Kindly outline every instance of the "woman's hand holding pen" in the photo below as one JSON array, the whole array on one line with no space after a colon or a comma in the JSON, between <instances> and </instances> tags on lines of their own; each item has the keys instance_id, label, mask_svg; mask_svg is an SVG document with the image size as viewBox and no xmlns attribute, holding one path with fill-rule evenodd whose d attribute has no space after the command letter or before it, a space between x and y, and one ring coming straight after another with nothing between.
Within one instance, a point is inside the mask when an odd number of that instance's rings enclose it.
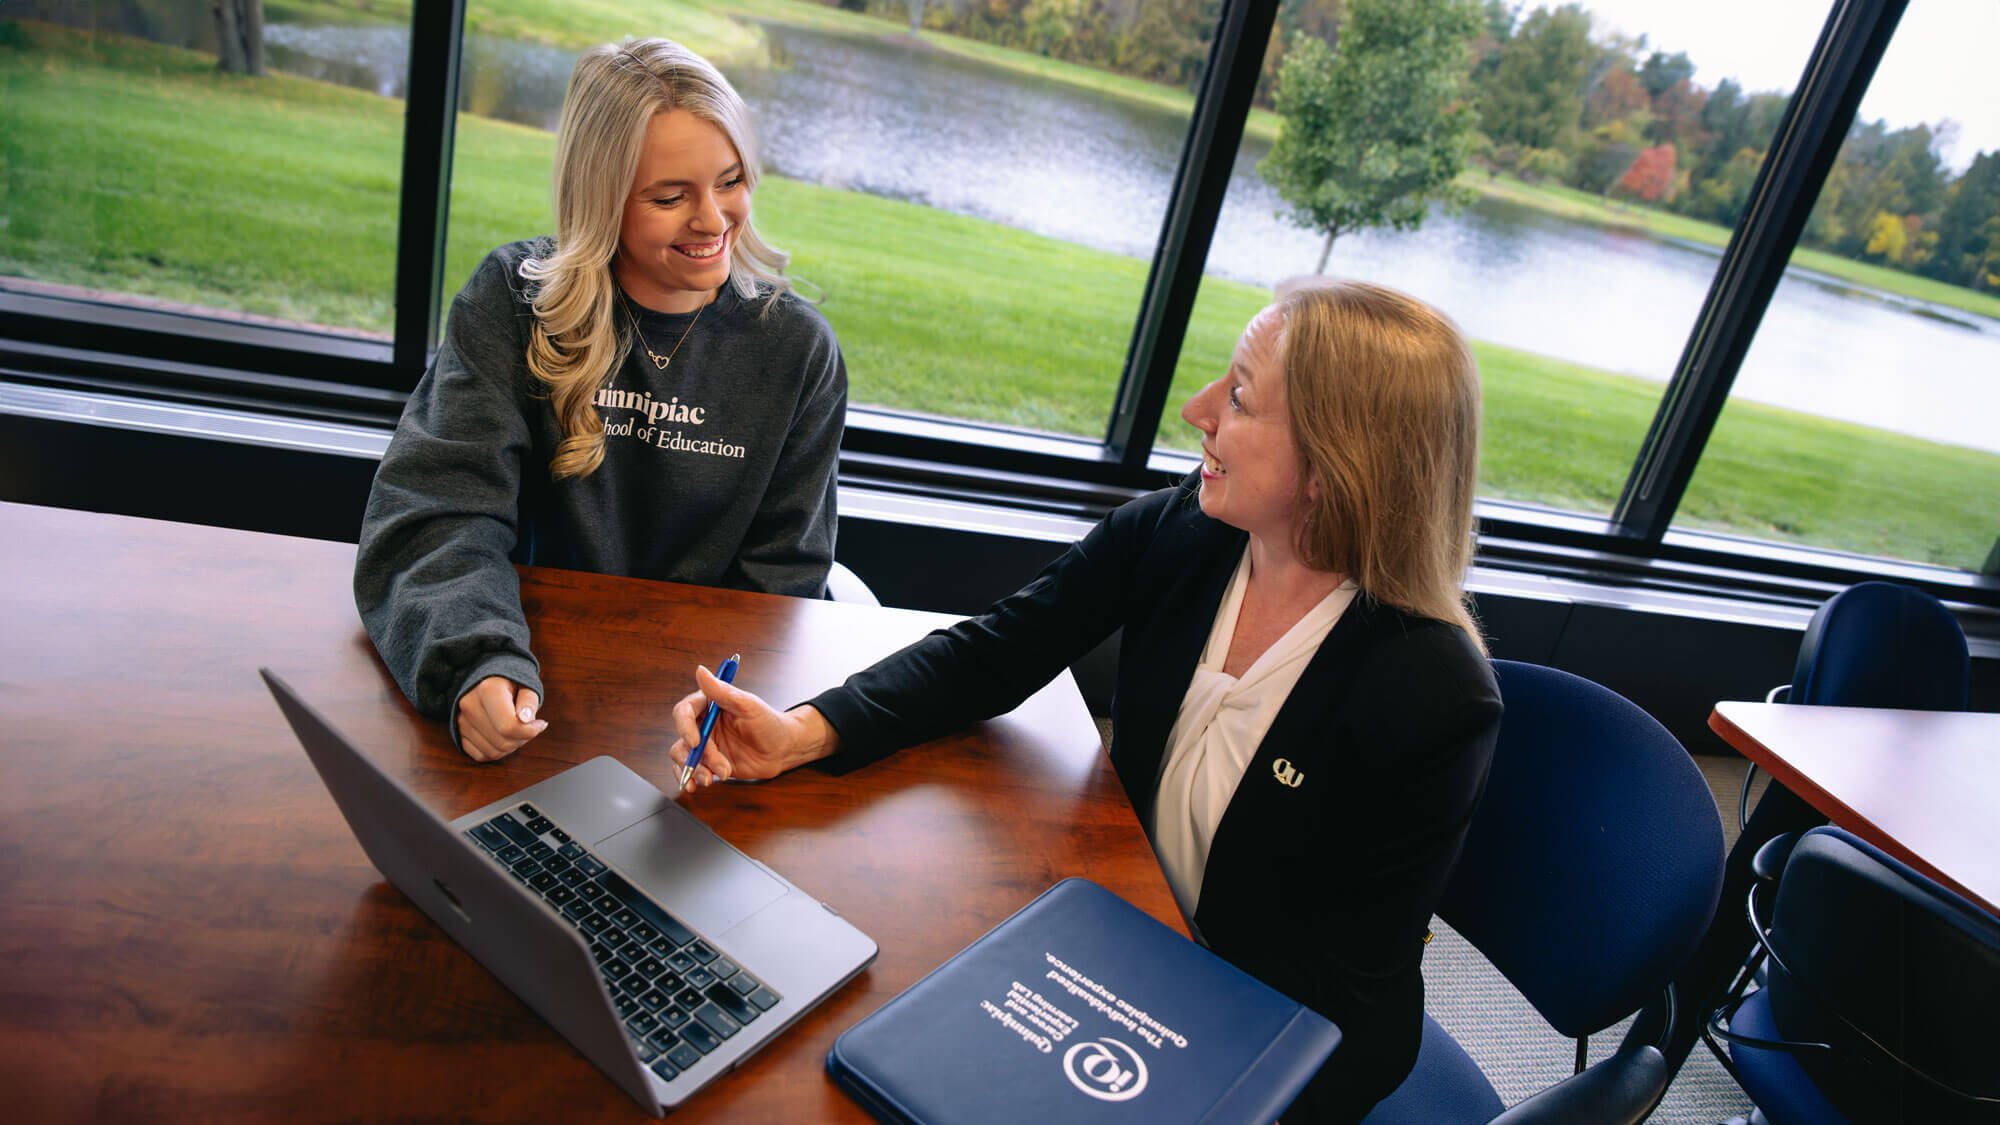
<instances>
[{"instance_id":1,"label":"woman's hand holding pen","mask_svg":"<svg viewBox=\"0 0 2000 1125\"><path fill-rule=\"evenodd\" d=\"M705 786L726 779L762 780L831 755L838 746L838 735L816 709L804 704L788 712L778 712L757 695L721 681L705 667L697 667L698 690L677 702L673 713L678 739L669 752L676 764L684 764L692 747L700 741L701 716L712 699L721 711L693 777L693 786Z\"/></svg>"}]
</instances>

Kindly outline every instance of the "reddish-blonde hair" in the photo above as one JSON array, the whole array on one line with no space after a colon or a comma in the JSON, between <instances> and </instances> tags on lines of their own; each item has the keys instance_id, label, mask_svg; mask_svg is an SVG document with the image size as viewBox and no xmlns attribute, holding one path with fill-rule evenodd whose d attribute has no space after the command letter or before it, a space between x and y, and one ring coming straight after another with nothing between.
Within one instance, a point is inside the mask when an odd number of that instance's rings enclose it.
<instances>
[{"instance_id":1,"label":"reddish-blonde hair","mask_svg":"<svg viewBox=\"0 0 2000 1125\"><path fill-rule=\"evenodd\" d=\"M1284 319L1283 358L1292 432L1301 464L1302 512L1296 545L1301 559L1312 567L1347 574L1369 597L1411 613L1456 624L1485 649L1462 586L1474 549L1473 504L1478 466L1481 401L1477 363L1455 324L1431 306L1394 290L1364 282L1312 280L1281 286L1277 303Z\"/></svg>"}]
</instances>

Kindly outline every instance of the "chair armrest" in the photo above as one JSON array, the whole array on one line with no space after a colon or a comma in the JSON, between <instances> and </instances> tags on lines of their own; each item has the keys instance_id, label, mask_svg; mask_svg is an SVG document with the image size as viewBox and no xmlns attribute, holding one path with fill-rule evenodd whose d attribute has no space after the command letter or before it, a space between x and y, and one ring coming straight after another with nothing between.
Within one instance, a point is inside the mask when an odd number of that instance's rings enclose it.
<instances>
[{"instance_id":1,"label":"chair armrest","mask_svg":"<svg viewBox=\"0 0 2000 1125\"><path fill-rule=\"evenodd\" d=\"M1752 859L1752 873L1761 882L1772 883L1778 880L1792 851L1803 835L1798 832L1785 832L1772 837L1759 847Z\"/></svg>"},{"instance_id":2,"label":"chair armrest","mask_svg":"<svg viewBox=\"0 0 2000 1125\"><path fill-rule=\"evenodd\" d=\"M1663 1054L1654 1046L1627 1044L1599 1063L1511 1107L1493 1121L1491 1125L1636 1125L1647 1117L1663 1097L1671 1077Z\"/></svg>"}]
</instances>

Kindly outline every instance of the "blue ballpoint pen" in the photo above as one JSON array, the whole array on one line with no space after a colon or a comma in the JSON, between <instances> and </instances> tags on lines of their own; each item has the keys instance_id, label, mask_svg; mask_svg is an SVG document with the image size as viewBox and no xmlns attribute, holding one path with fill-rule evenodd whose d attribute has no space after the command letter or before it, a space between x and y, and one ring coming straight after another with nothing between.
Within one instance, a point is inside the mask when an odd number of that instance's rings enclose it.
<instances>
[{"instance_id":1,"label":"blue ballpoint pen","mask_svg":"<svg viewBox=\"0 0 2000 1125\"><path fill-rule=\"evenodd\" d=\"M692 778L720 713L720 707L711 699L701 724L699 741L689 754L680 775L678 793L685 790ZM741 654L732 654L721 666L715 676L724 683L732 683L738 669Z\"/></svg>"}]
</instances>

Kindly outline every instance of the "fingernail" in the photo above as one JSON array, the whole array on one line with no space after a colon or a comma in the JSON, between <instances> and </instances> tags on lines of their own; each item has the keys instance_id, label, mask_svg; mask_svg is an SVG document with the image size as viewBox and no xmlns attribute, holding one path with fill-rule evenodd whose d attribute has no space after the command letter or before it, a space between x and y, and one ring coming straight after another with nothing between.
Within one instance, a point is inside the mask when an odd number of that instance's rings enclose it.
<instances>
[{"instance_id":1,"label":"fingernail","mask_svg":"<svg viewBox=\"0 0 2000 1125\"><path fill-rule=\"evenodd\" d=\"M537 720L531 724L538 735L548 727L548 722Z\"/></svg>"},{"instance_id":2,"label":"fingernail","mask_svg":"<svg viewBox=\"0 0 2000 1125\"><path fill-rule=\"evenodd\" d=\"M535 713L533 709L528 707L522 707L518 714L519 719L524 723L532 723L535 719Z\"/></svg>"}]
</instances>

